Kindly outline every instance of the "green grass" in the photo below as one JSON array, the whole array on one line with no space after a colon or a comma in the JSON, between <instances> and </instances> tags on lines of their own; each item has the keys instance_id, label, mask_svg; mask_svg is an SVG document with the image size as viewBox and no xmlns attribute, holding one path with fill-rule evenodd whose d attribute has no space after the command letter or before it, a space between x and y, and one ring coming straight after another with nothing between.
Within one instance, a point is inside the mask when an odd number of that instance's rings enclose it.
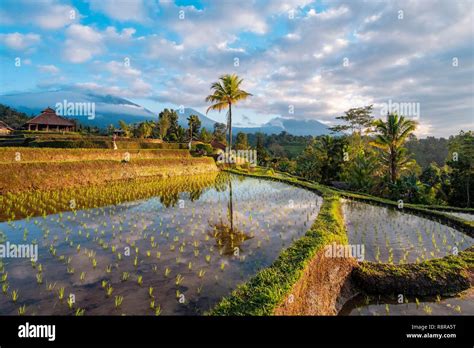
<instances>
[{"instance_id":1,"label":"green grass","mask_svg":"<svg viewBox=\"0 0 474 348\"><path fill-rule=\"evenodd\" d=\"M162 149L158 150L154 149L131 150L93 149L69 149L47 148L4 147L0 147L0 163L12 163L47 162L70 161L97 160L112 160L121 161L128 155L131 160L138 159L169 158L189 158L191 156L188 150Z\"/></svg>"},{"instance_id":2,"label":"green grass","mask_svg":"<svg viewBox=\"0 0 474 348\"><path fill-rule=\"evenodd\" d=\"M453 295L469 288L470 286L470 272L474 267L474 246L454 256L453 255L414 264L393 265L368 262L364 262L360 263L359 267L353 270L352 276L358 287L367 293L372 294L380 294L384 295L393 294L415 295L416 296Z\"/></svg>"}]
</instances>

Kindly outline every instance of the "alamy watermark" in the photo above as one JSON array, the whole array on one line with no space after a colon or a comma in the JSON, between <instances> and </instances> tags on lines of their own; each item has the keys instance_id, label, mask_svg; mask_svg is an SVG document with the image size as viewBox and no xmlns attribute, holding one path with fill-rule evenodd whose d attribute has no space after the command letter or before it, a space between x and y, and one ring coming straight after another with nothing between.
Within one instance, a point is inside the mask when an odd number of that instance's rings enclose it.
<instances>
[{"instance_id":1,"label":"alamy watermark","mask_svg":"<svg viewBox=\"0 0 474 348\"><path fill-rule=\"evenodd\" d=\"M248 162L252 167L257 165L257 150L233 150L227 147L226 147L225 151L221 152L218 157L217 160L218 163L237 164L244 162Z\"/></svg>"},{"instance_id":2,"label":"alamy watermark","mask_svg":"<svg viewBox=\"0 0 474 348\"><path fill-rule=\"evenodd\" d=\"M5 244L0 244L0 258L27 258L37 262L38 259L38 244L14 244L7 241Z\"/></svg>"},{"instance_id":3,"label":"alamy watermark","mask_svg":"<svg viewBox=\"0 0 474 348\"><path fill-rule=\"evenodd\" d=\"M382 117L388 114L396 114L410 118L416 120L420 120L420 103L416 102L395 102L390 99L389 98L388 103L382 103L380 112Z\"/></svg>"},{"instance_id":4,"label":"alamy watermark","mask_svg":"<svg viewBox=\"0 0 474 348\"><path fill-rule=\"evenodd\" d=\"M69 102L65 98L63 101L55 104L55 110L57 115L64 116L86 116L90 120L95 119L95 102Z\"/></svg>"},{"instance_id":5,"label":"alamy watermark","mask_svg":"<svg viewBox=\"0 0 474 348\"><path fill-rule=\"evenodd\" d=\"M365 246L362 244L352 244L344 245L334 243L325 246L325 257L332 258L354 258L362 262L365 258Z\"/></svg>"}]
</instances>

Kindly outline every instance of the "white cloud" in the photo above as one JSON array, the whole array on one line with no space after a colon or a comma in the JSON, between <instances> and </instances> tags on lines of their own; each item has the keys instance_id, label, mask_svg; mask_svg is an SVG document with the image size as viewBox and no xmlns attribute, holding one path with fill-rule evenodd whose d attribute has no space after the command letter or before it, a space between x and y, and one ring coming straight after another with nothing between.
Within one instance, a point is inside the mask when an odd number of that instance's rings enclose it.
<instances>
[{"instance_id":1,"label":"white cloud","mask_svg":"<svg viewBox=\"0 0 474 348\"><path fill-rule=\"evenodd\" d=\"M59 68L58 68L54 65L38 65L38 68L41 72L53 74L57 74L60 72Z\"/></svg>"},{"instance_id":2,"label":"white cloud","mask_svg":"<svg viewBox=\"0 0 474 348\"><path fill-rule=\"evenodd\" d=\"M56 0L43 0L39 1L23 0L2 0L2 5L0 9L0 24L5 25L32 24L47 30L52 30L59 29L76 22L80 19L80 12L74 7L69 5L63 4Z\"/></svg>"},{"instance_id":3,"label":"white cloud","mask_svg":"<svg viewBox=\"0 0 474 348\"><path fill-rule=\"evenodd\" d=\"M74 24L66 29L66 38L63 53L63 57L70 62L75 63L82 63L88 61L95 55L103 51L103 35L99 32L90 27L77 24Z\"/></svg>"},{"instance_id":4,"label":"white cloud","mask_svg":"<svg viewBox=\"0 0 474 348\"><path fill-rule=\"evenodd\" d=\"M23 34L16 32L15 33L5 34L0 34L0 41L6 46L11 49L19 51L25 50L35 46L40 43L41 39L40 35L33 33Z\"/></svg>"}]
</instances>

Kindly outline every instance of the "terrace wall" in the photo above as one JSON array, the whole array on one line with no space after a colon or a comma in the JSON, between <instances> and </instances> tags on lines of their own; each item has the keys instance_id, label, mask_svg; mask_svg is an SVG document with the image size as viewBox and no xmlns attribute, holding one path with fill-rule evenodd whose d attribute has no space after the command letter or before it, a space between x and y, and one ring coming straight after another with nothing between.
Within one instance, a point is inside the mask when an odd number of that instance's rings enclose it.
<instances>
[{"instance_id":1,"label":"terrace wall","mask_svg":"<svg viewBox=\"0 0 474 348\"><path fill-rule=\"evenodd\" d=\"M60 153L53 151L48 151L44 153L39 152L37 156L41 161L23 161L7 163L0 163L0 194L24 192L31 190L50 190L100 184L118 180L148 177L166 177L184 175L194 175L219 171L213 159L207 157L197 158L189 156L188 152L178 152L170 156L170 152L162 153L158 151L140 151L130 155L130 161L124 161L121 152L114 153L106 150L102 153L98 150L92 150L92 154L82 150L78 152L62 149ZM93 156L106 159L82 160ZM27 153L26 158L32 157L34 153Z\"/></svg>"}]
</instances>

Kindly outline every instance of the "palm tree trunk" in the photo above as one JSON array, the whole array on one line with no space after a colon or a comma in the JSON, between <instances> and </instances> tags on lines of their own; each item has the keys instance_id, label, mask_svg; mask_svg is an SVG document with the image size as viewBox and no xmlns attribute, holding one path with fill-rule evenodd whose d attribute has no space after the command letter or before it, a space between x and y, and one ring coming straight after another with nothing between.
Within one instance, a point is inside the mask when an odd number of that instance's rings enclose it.
<instances>
[{"instance_id":1,"label":"palm tree trunk","mask_svg":"<svg viewBox=\"0 0 474 348\"><path fill-rule=\"evenodd\" d=\"M230 151L232 148L232 105L233 104L229 103L229 117L228 121L229 131L229 145Z\"/></svg>"},{"instance_id":2,"label":"palm tree trunk","mask_svg":"<svg viewBox=\"0 0 474 348\"><path fill-rule=\"evenodd\" d=\"M229 217L231 229L231 233L235 232L234 231L233 227L233 207L232 188L232 181L233 180L229 179Z\"/></svg>"}]
</instances>

